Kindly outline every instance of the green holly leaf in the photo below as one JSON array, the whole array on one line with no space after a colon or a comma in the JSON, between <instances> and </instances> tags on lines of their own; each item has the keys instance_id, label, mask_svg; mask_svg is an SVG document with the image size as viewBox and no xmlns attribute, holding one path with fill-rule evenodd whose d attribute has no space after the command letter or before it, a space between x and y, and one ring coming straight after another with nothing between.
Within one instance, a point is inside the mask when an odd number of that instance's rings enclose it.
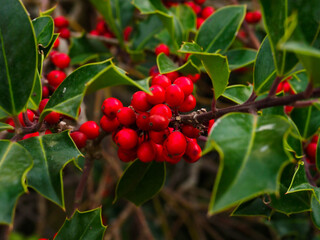
<instances>
[{"instance_id":1,"label":"green holly leaf","mask_svg":"<svg viewBox=\"0 0 320 240\"><path fill-rule=\"evenodd\" d=\"M229 77L230 73L227 57L223 56L219 54L203 52L201 47L195 43L184 43L180 48L179 52L185 53L189 53L198 58L202 63L210 78L212 82L215 99L216 99L222 94L223 94L228 84Z\"/></svg>"},{"instance_id":2,"label":"green holly leaf","mask_svg":"<svg viewBox=\"0 0 320 240\"><path fill-rule=\"evenodd\" d=\"M0 92L0 105L9 115L18 115L25 107L31 94L37 73L38 55L35 33L29 16L20 0L2 0L0 7L0 81L1 85ZM20 83L23 78L23 84Z\"/></svg>"},{"instance_id":3,"label":"green holly leaf","mask_svg":"<svg viewBox=\"0 0 320 240\"><path fill-rule=\"evenodd\" d=\"M176 64L167 56L163 53L162 53L157 56L157 65L160 73L163 74L176 71L179 72L180 72L185 75L199 73L199 70L197 66L190 60L181 66L180 67Z\"/></svg>"},{"instance_id":4,"label":"green holly leaf","mask_svg":"<svg viewBox=\"0 0 320 240\"><path fill-rule=\"evenodd\" d=\"M30 138L19 142L24 148L28 150L33 158L34 166L27 175L27 184L41 194L64 209L65 208L62 175L64 167L70 162L75 160L82 155L71 139L68 132L66 131L56 134L51 134Z\"/></svg>"},{"instance_id":5,"label":"green holly leaf","mask_svg":"<svg viewBox=\"0 0 320 240\"><path fill-rule=\"evenodd\" d=\"M230 70L233 70L241 68L251 64L255 62L257 51L252 49L248 49L242 48L244 49L233 49L225 53L226 57L227 55Z\"/></svg>"},{"instance_id":6,"label":"green holly leaf","mask_svg":"<svg viewBox=\"0 0 320 240\"><path fill-rule=\"evenodd\" d=\"M13 220L14 210L18 199L21 194L27 191L27 187L25 183L26 176L28 172L31 168L33 163L32 158L28 151L17 143L5 140L0 140L0 224L11 224Z\"/></svg>"},{"instance_id":7,"label":"green holly leaf","mask_svg":"<svg viewBox=\"0 0 320 240\"><path fill-rule=\"evenodd\" d=\"M312 221L317 228L320 229L320 204L318 200L316 199L314 195L313 194L311 201L311 206L312 210L311 215Z\"/></svg>"},{"instance_id":8,"label":"green holly leaf","mask_svg":"<svg viewBox=\"0 0 320 240\"><path fill-rule=\"evenodd\" d=\"M102 223L101 216L101 208L97 208L89 211L82 212L76 211L71 219L67 219L59 231L57 235L54 239L57 240L78 240L83 239L98 240L102 240L105 232L106 228Z\"/></svg>"},{"instance_id":9,"label":"green holly leaf","mask_svg":"<svg viewBox=\"0 0 320 240\"><path fill-rule=\"evenodd\" d=\"M216 121L209 135L203 154L207 153L213 149L217 150L220 156L220 162L219 171L215 183L209 207L209 214L220 212L263 193L279 193L279 180L282 169L288 163L289 157L284 148L284 137L289 133L290 125L284 118L275 116L257 116L249 114L239 113L232 113L224 116Z\"/></svg>"},{"instance_id":10,"label":"green holly leaf","mask_svg":"<svg viewBox=\"0 0 320 240\"><path fill-rule=\"evenodd\" d=\"M37 40L37 43L43 47L48 47L52 39L54 32L54 24L53 19L49 16L43 16L37 18L32 21L33 27L34 28Z\"/></svg>"},{"instance_id":11,"label":"green holly leaf","mask_svg":"<svg viewBox=\"0 0 320 240\"><path fill-rule=\"evenodd\" d=\"M58 87L50 98L40 116L40 122L48 114L53 111L69 116L73 118L77 118L80 105L85 94L91 93L100 89L112 86L121 85L132 85L144 91L149 92L149 89L142 86L137 82L134 81L125 74L124 71L114 65L110 59L105 61L96 63L88 64L80 67L70 74Z\"/></svg>"},{"instance_id":12,"label":"green holly leaf","mask_svg":"<svg viewBox=\"0 0 320 240\"><path fill-rule=\"evenodd\" d=\"M179 4L178 6L174 7L173 6L170 10L177 18L182 27L182 35L183 33L182 39L186 41L188 40L189 34L192 31L196 31L196 19L197 17L193 10L188 6L183 4Z\"/></svg>"},{"instance_id":13,"label":"green holly leaf","mask_svg":"<svg viewBox=\"0 0 320 240\"><path fill-rule=\"evenodd\" d=\"M160 191L164 184L166 172L164 163L158 163L154 161L150 163L144 163L139 160L136 160L127 167L122 176L118 182L116 189L116 194L114 202L120 198L124 198L132 202L136 205L139 206L153 197Z\"/></svg>"},{"instance_id":14,"label":"green holly leaf","mask_svg":"<svg viewBox=\"0 0 320 240\"><path fill-rule=\"evenodd\" d=\"M230 46L234 40L239 29L244 19L246 11L245 5L240 5L238 6L229 6L218 9L217 11L208 18L205 21L201 26L197 34L195 39L196 43L204 49L204 52L213 53L218 51L225 52Z\"/></svg>"},{"instance_id":15,"label":"green holly leaf","mask_svg":"<svg viewBox=\"0 0 320 240\"><path fill-rule=\"evenodd\" d=\"M253 89L253 86L251 85L248 86L244 85L233 85L227 87L222 95L222 96L235 103L240 104L241 104L248 100L248 99L252 93Z\"/></svg>"},{"instance_id":16,"label":"green holly leaf","mask_svg":"<svg viewBox=\"0 0 320 240\"><path fill-rule=\"evenodd\" d=\"M231 215L234 216L262 216L268 218L270 218L272 213L272 209L263 201L264 195L263 197L259 197L245 202L240 204L232 213Z\"/></svg>"},{"instance_id":17,"label":"green holly leaf","mask_svg":"<svg viewBox=\"0 0 320 240\"><path fill-rule=\"evenodd\" d=\"M44 11L40 10L40 14L38 15L43 16L51 16L54 11L56 8L56 6L53 6L53 7Z\"/></svg>"},{"instance_id":18,"label":"green holly leaf","mask_svg":"<svg viewBox=\"0 0 320 240\"><path fill-rule=\"evenodd\" d=\"M33 110L37 110L40 102L42 98L42 87L39 73L37 73L37 77L33 88L32 93L29 99L28 103L27 108Z\"/></svg>"},{"instance_id":19,"label":"green holly leaf","mask_svg":"<svg viewBox=\"0 0 320 240\"><path fill-rule=\"evenodd\" d=\"M0 131L9 130L14 130L14 126L13 128L11 125L4 123L0 122Z\"/></svg>"},{"instance_id":20,"label":"green holly leaf","mask_svg":"<svg viewBox=\"0 0 320 240\"><path fill-rule=\"evenodd\" d=\"M309 82L308 81L308 77L305 71L303 70L298 72L297 72L292 75L292 79L289 80L291 81L288 81L291 87L294 91L298 93L304 91L306 89Z\"/></svg>"},{"instance_id":21,"label":"green holly leaf","mask_svg":"<svg viewBox=\"0 0 320 240\"><path fill-rule=\"evenodd\" d=\"M106 46L100 40L91 38L87 38L85 34L84 33L81 37L77 38L71 38L71 43L68 56L69 55L71 59L71 64L73 65L77 64L81 65L86 63L89 61L96 59L103 58L105 59L111 56L110 52Z\"/></svg>"}]
</instances>

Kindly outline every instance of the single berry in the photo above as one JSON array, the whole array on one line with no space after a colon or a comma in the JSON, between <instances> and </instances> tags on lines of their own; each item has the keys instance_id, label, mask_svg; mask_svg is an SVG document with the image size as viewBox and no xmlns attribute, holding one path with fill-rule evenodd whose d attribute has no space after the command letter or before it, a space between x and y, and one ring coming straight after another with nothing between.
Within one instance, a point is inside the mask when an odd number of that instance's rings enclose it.
<instances>
[{"instance_id":1,"label":"single berry","mask_svg":"<svg viewBox=\"0 0 320 240\"><path fill-rule=\"evenodd\" d=\"M200 136L200 130L196 128L191 125L183 125L181 128L182 133L187 137L190 138L196 138Z\"/></svg>"},{"instance_id":2,"label":"single berry","mask_svg":"<svg viewBox=\"0 0 320 240\"><path fill-rule=\"evenodd\" d=\"M198 4L202 5L203 4L207 1L205 0L194 0L195 3Z\"/></svg>"},{"instance_id":3,"label":"single berry","mask_svg":"<svg viewBox=\"0 0 320 240\"><path fill-rule=\"evenodd\" d=\"M170 80L167 76L159 74L157 75L156 76L152 78L151 85L152 86L156 85L160 86L164 89L165 89L169 86L171 85L171 81Z\"/></svg>"},{"instance_id":4,"label":"single berry","mask_svg":"<svg viewBox=\"0 0 320 240\"><path fill-rule=\"evenodd\" d=\"M165 100L165 92L164 88L158 85L154 85L149 88L152 94L147 94L147 100L150 104L154 105L163 103Z\"/></svg>"},{"instance_id":5,"label":"single berry","mask_svg":"<svg viewBox=\"0 0 320 240\"><path fill-rule=\"evenodd\" d=\"M161 43L163 44L159 44L155 49L155 54L158 55L161 53L163 53L168 56L170 55L170 51L169 47L165 44Z\"/></svg>"},{"instance_id":6,"label":"single berry","mask_svg":"<svg viewBox=\"0 0 320 240\"><path fill-rule=\"evenodd\" d=\"M136 147L138 143L138 136L136 132L136 131L133 130L128 128L126 128L121 130L116 134L115 139L115 141L118 146L123 149L128 150L132 149Z\"/></svg>"},{"instance_id":7,"label":"single berry","mask_svg":"<svg viewBox=\"0 0 320 240\"><path fill-rule=\"evenodd\" d=\"M204 7L201 12L201 15L203 19L206 19L212 15L215 11L215 9L213 7L209 6L205 7Z\"/></svg>"},{"instance_id":8,"label":"single berry","mask_svg":"<svg viewBox=\"0 0 320 240\"><path fill-rule=\"evenodd\" d=\"M34 121L34 117L35 115L31 110L27 109L27 116L30 122L33 122ZM26 125L23 117L23 113L21 113L23 112L19 113L18 118L20 123L24 128Z\"/></svg>"},{"instance_id":9,"label":"single berry","mask_svg":"<svg viewBox=\"0 0 320 240\"><path fill-rule=\"evenodd\" d=\"M117 153L120 160L124 162L129 162L135 160L137 157L137 151L135 150L127 150L120 148L119 148Z\"/></svg>"},{"instance_id":10,"label":"single berry","mask_svg":"<svg viewBox=\"0 0 320 240\"><path fill-rule=\"evenodd\" d=\"M191 75L187 75L187 79L188 78L194 83L198 82L200 79L200 74L196 73L198 74Z\"/></svg>"},{"instance_id":11,"label":"single berry","mask_svg":"<svg viewBox=\"0 0 320 240\"><path fill-rule=\"evenodd\" d=\"M165 148L166 147L163 147L161 159L162 159L166 162L173 164L177 164L181 159L181 156L179 156L175 157L169 154Z\"/></svg>"},{"instance_id":12,"label":"single berry","mask_svg":"<svg viewBox=\"0 0 320 240\"><path fill-rule=\"evenodd\" d=\"M149 113L145 112L141 112L143 113L138 114L136 120L136 124L138 128L144 131L148 131L150 129L149 122Z\"/></svg>"},{"instance_id":13,"label":"single berry","mask_svg":"<svg viewBox=\"0 0 320 240\"><path fill-rule=\"evenodd\" d=\"M123 105L121 101L115 98L111 97L106 99L105 99L102 105L102 107L101 109L104 115L111 119L115 118L119 109L123 107Z\"/></svg>"},{"instance_id":14,"label":"single berry","mask_svg":"<svg viewBox=\"0 0 320 240\"><path fill-rule=\"evenodd\" d=\"M177 131L173 132L172 132L165 141L163 145L169 155L170 156L175 157L180 156L184 154L187 146L186 138L185 137L181 132Z\"/></svg>"},{"instance_id":15,"label":"single berry","mask_svg":"<svg viewBox=\"0 0 320 240\"><path fill-rule=\"evenodd\" d=\"M208 135L210 133L213 126L215 122L215 119L211 119L209 122L208 127Z\"/></svg>"},{"instance_id":16,"label":"single berry","mask_svg":"<svg viewBox=\"0 0 320 240\"><path fill-rule=\"evenodd\" d=\"M120 124L117 118L109 119L109 118L105 116L101 116L103 117L100 120L100 125L103 130L107 132L112 132L116 130L119 126Z\"/></svg>"},{"instance_id":17,"label":"single berry","mask_svg":"<svg viewBox=\"0 0 320 240\"><path fill-rule=\"evenodd\" d=\"M257 10L253 12L253 18L255 23L258 23L261 19L262 15L260 11Z\"/></svg>"},{"instance_id":18,"label":"single berry","mask_svg":"<svg viewBox=\"0 0 320 240\"><path fill-rule=\"evenodd\" d=\"M84 147L86 146L87 136L83 133L79 131L75 131L75 132L70 133L70 135L76 145L79 149Z\"/></svg>"},{"instance_id":19,"label":"single berry","mask_svg":"<svg viewBox=\"0 0 320 240\"><path fill-rule=\"evenodd\" d=\"M128 127L132 125L136 122L136 116L135 111L128 107L123 107L119 109L116 116L117 116L118 121L123 125Z\"/></svg>"},{"instance_id":20,"label":"single berry","mask_svg":"<svg viewBox=\"0 0 320 240\"><path fill-rule=\"evenodd\" d=\"M163 162L165 161L163 157L162 158L163 152L163 146L159 144L154 144L154 148L156 152L156 154L155 161L158 162Z\"/></svg>"},{"instance_id":21,"label":"single berry","mask_svg":"<svg viewBox=\"0 0 320 240\"><path fill-rule=\"evenodd\" d=\"M63 53L57 53L53 55L51 59L54 65L58 67L59 68L63 69L69 66L70 62L70 58L67 54Z\"/></svg>"},{"instance_id":22,"label":"single berry","mask_svg":"<svg viewBox=\"0 0 320 240\"><path fill-rule=\"evenodd\" d=\"M69 39L71 34L69 29L67 28L61 28L60 30L59 28L59 33L60 33L59 37L66 39Z\"/></svg>"},{"instance_id":23,"label":"single berry","mask_svg":"<svg viewBox=\"0 0 320 240\"><path fill-rule=\"evenodd\" d=\"M151 141L148 141L144 142L138 147L137 154L139 160L146 163L154 160L156 156L156 150L155 150L152 142Z\"/></svg>"},{"instance_id":24,"label":"single berry","mask_svg":"<svg viewBox=\"0 0 320 240\"><path fill-rule=\"evenodd\" d=\"M158 75L159 73L158 67L156 65L152 67L151 67L149 71L149 76L154 77Z\"/></svg>"},{"instance_id":25,"label":"single berry","mask_svg":"<svg viewBox=\"0 0 320 240\"><path fill-rule=\"evenodd\" d=\"M33 137L39 136L39 132L34 132L36 133L30 133L23 136L22 140L23 140Z\"/></svg>"},{"instance_id":26,"label":"single berry","mask_svg":"<svg viewBox=\"0 0 320 240\"><path fill-rule=\"evenodd\" d=\"M96 27L96 31L101 35L102 35L108 31L106 24L104 20L100 20L99 22L98 20Z\"/></svg>"},{"instance_id":27,"label":"single berry","mask_svg":"<svg viewBox=\"0 0 320 240\"><path fill-rule=\"evenodd\" d=\"M178 78L172 83L175 84L180 87L182 91L183 91L185 96L189 96L187 95L192 94L194 86L193 87L193 82L187 77L180 77Z\"/></svg>"},{"instance_id":28,"label":"single berry","mask_svg":"<svg viewBox=\"0 0 320 240\"><path fill-rule=\"evenodd\" d=\"M184 158L186 162L193 163L199 160L202 152L200 147L196 142L190 141L187 143L187 147L185 153L183 157Z\"/></svg>"},{"instance_id":29,"label":"single berry","mask_svg":"<svg viewBox=\"0 0 320 240\"><path fill-rule=\"evenodd\" d=\"M53 46L53 48L58 48L60 43L60 42L59 38L57 38L54 43Z\"/></svg>"},{"instance_id":30,"label":"single berry","mask_svg":"<svg viewBox=\"0 0 320 240\"><path fill-rule=\"evenodd\" d=\"M283 91L286 93L290 93L291 92L291 88L290 84L286 81L284 82L283 83Z\"/></svg>"},{"instance_id":31,"label":"single berry","mask_svg":"<svg viewBox=\"0 0 320 240\"><path fill-rule=\"evenodd\" d=\"M169 136L170 132L168 128L167 129L160 131L154 131L150 130L149 132L149 136L150 140L152 140L154 143L159 144L163 144L163 143L168 136Z\"/></svg>"},{"instance_id":32,"label":"single berry","mask_svg":"<svg viewBox=\"0 0 320 240\"><path fill-rule=\"evenodd\" d=\"M253 12L247 12L245 16L245 20L249 23L255 23L254 15Z\"/></svg>"},{"instance_id":33,"label":"single berry","mask_svg":"<svg viewBox=\"0 0 320 240\"><path fill-rule=\"evenodd\" d=\"M99 127L97 123L93 121L87 121L80 126L79 131L83 133L87 136L88 139L94 139L98 137L99 135Z\"/></svg>"},{"instance_id":34,"label":"single berry","mask_svg":"<svg viewBox=\"0 0 320 240\"><path fill-rule=\"evenodd\" d=\"M281 93L279 92L283 91L283 82L280 82L277 87L276 92L277 93Z\"/></svg>"},{"instance_id":35,"label":"single berry","mask_svg":"<svg viewBox=\"0 0 320 240\"><path fill-rule=\"evenodd\" d=\"M155 105L150 111L150 115L160 115L165 116L169 119L171 119L172 115L172 111L171 110L167 105L163 104L157 104L159 105Z\"/></svg>"},{"instance_id":36,"label":"single berry","mask_svg":"<svg viewBox=\"0 0 320 240\"><path fill-rule=\"evenodd\" d=\"M240 38L246 38L247 36L246 32L244 30L240 29L238 32L237 36Z\"/></svg>"},{"instance_id":37,"label":"single berry","mask_svg":"<svg viewBox=\"0 0 320 240\"><path fill-rule=\"evenodd\" d=\"M193 110L196 106L196 101L195 97L191 94L189 95L185 98L183 102L180 106L178 110L181 112L189 112Z\"/></svg>"},{"instance_id":38,"label":"single berry","mask_svg":"<svg viewBox=\"0 0 320 240\"><path fill-rule=\"evenodd\" d=\"M166 90L166 103L171 107L177 107L181 105L184 101L184 94L180 87L174 84L171 84Z\"/></svg>"},{"instance_id":39,"label":"single berry","mask_svg":"<svg viewBox=\"0 0 320 240\"><path fill-rule=\"evenodd\" d=\"M51 124L55 124L59 122L60 120L60 114L56 112L50 112L44 119L47 123Z\"/></svg>"},{"instance_id":40,"label":"single berry","mask_svg":"<svg viewBox=\"0 0 320 240\"><path fill-rule=\"evenodd\" d=\"M165 74L165 75L170 81L170 83L173 83L175 79L176 79L181 75L176 71L168 73Z\"/></svg>"},{"instance_id":41,"label":"single berry","mask_svg":"<svg viewBox=\"0 0 320 240\"><path fill-rule=\"evenodd\" d=\"M63 16L59 16L55 18L54 17L54 21L55 27L59 28L68 27L69 23L69 21Z\"/></svg>"},{"instance_id":42,"label":"single berry","mask_svg":"<svg viewBox=\"0 0 320 240\"><path fill-rule=\"evenodd\" d=\"M123 33L125 42L126 41L128 41L130 37L131 33L133 29L131 26L127 26L124 30Z\"/></svg>"},{"instance_id":43,"label":"single berry","mask_svg":"<svg viewBox=\"0 0 320 240\"><path fill-rule=\"evenodd\" d=\"M45 132L45 135L52 134L52 131L49 129L48 128Z\"/></svg>"},{"instance_id":44,"label":"single berry","mask_svg":"<svg viewBox=\"0 0 320 240\"><path fill-rule=\"evenodd\" d=\"M138 112L145 112L149 110L152 106L147 100L147 93L143 91L138 91L134 93L131 100L131 106Z\"/></svg>"},{"instance_id":45,"label":"single berry","mask_svg":"<svg viewBox=\"0 0 320 240\"><path fill-rule=\"evenodd\" d=\"M150 115L149 120L149 124L150 128L148 129L155 131L162 131L168 128L169 123L169 119L167 117L160 115Z\"/></svg>"},{"instance_id":46,"label":"single berry","mask_svg":"<svg viewBox=\"0 0 320 240\"><path fill-rule=\"evenodd\" d=\"M288 116L290 114L294 107L293 106L285 105L284 107L284 111Z\"/></svg>"},{"instance_id":47,"label":"single berry","mask_svg":"<svg viewBox=\"0 0 320 240\"><path fill-rule=\"evenodd\" d=\"M198 17L196 21L196 28L199 29L203 23L204 23L205 19Z\"/></svg>"},{"instance_id":48,"label":"single berry","mask_svg":"<svg viewBox=\"0 0 320 240\"><path fill-rule=\"evenodd\" d=\"M42 86L42 98L48 98L50 93L49 90L50 89L46 86Z\"/></svg>"},{"instance_id":49,"label":"single berry","mask_svg":"<svg viewBox=\"0 0 320 240\"><path fill-rule=\"evenodd\" d=\"M51 86L56 87L60 85L66 77L66 74L62 71L58 70L54 70L52 71L47 74L47 78L48 82Z\"/></svg>"},{"instance_id":50,"label":"single berry","mask_svg":"<svg viewBox=\"0 0 320 240\"><path fill-rule=\"evenodd\" d=\"M39 112L41 113L45 107L47 103L49 100L49 98L44 98L44 100L43 98L39 104Z\"/></svg>"},{"instance_id":51,"label":"single berry","mask_svg":"<svg viewBox=\"0 0 320 240\"><path fill-rule=\"evenodd\" d=\"M307 147L306 150L308 157L312 159L315 159L316 155L317 147L317 143L315 143L311 142Z\"/></svg>"}]
</instances>

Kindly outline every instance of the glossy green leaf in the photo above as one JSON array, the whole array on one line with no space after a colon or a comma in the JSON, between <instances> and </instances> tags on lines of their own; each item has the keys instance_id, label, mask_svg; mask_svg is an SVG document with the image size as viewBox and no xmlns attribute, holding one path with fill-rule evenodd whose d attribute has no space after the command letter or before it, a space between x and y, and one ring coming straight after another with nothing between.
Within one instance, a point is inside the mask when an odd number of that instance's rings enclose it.
<instances>
[{"instance_id":1,"label":"glossy green leaf","mask_svg":"<svg viewBox=\"0 0 320 240\"><path fill-rule=\"evenodd\" d=\"M301 135L304 139L310 138L312 136L316 133L320 126L320 105L318 104L312 104L314 105L308 107L302 108L294 108L290 115L292 119L295 123L298 128Z\"/></svg>"},{"instance_id":2,"label":"glossy green leaf","mask_svg":"<svg viewBox=\"0 0 320 240\"><path fill-rule=\"evenodd\" d=\"M81 37L77 38L73 38L71 39L71 43L68 56L69 55L70 56L72 65L79 64L83 64L89 61L94 59L98 59L100 57L105 59L111 56L110 52L103 42L99 41L101 40L91 38L87 38L85 34Z\"/></svg>"},{"instance_id":3,"label":"glossy green leaf","mask_svg":"<svg viewBox=\"0 0 320 240\"><path fill-rule=\"evenodd\" d=\"M223 94L228 84L229 77L230 73L227 57L218 54L202 52L200 46L195 43L184 43L180 48L179 52L186 53L190 53L201 61L212 82L215 99L216 99L222 94Z\"/></svg>"},{"instance_id":4,"label":"glossy green leaf","mask_svg":"<svg viewBox=\"0 0 320 240\"><path fill-rule=\"evenodd\" d=\"M150 162L152 163L144 163L139 160L137 160L129 165L118 182L116 189L115 201L120 198L124 198L132 202L138 206L149 200L157 194L163 186L164 184L166 174L165 167L165 163Z\"/></svg>"},{"instance_id":5,"label":"glossy green leaf","mask_svg":"<svg viewBox=\"0 0 320 240\"><path fill-rule=\"evenodd\" d=\"M188 40L189 32L192 31L196 31L196 20L197 16L196 15L192 9L186 5L182 4L179 4L179 5L170 9L177 18L180 24L181 24L183 37L181 38L186 41Z\"/></svg>"},{"instance_id":6,"label":"glossy green leaf","mask_svg":"<svg viewBox=\"0 0 320 240\"><path fill-rule=\"evenodd\" d=\"M288 15L288 0L260 0L261 4L262 15L264 20L265 27L268 34L271 50L272 48L274 63L278 76L282 76L292 69L298 62L298 60L294 54L284 50L280 50L276 47L280 41L285 34L286 28L286 23Z\"/></svg>"},{"instance_id":7,"label":"glossy green leaf","mask_svg":"<svg viewBox=\"0 0 320 240\"><path fill-rule=\"evenodd\" d=\"M10 115L6 112L1 108L0 109L0 119L3 119L8 117Z\"/></svg>"},{"instance_id":8,"label":"glossy green leaf","mask_svg":"<svg viewBox=\"0 0 320 240\"><path fill-rule=\"evenodd\" d=\"M67 131L61 133L44 135L43 136L30 138L19 142L24 148L28 150L33 158L34 166L27 175L27 184L41 194L58 205L64 208L64 198L62 174L64 167L70 162L77 159L78 157L82 155L71 139Z\"/></svg>"},{"instance_id":9,"label":"glossy green leaf","mask_svg":"<svg viewBox=\"0 0 320 240\"><path fill-rule=\"evenodd\" d=\"M317 228L320 229L320 204L318 200L316 199L314 195L313 194L311 201L311 206L312 210L311 215L312 221Z\"/></svg>"},{"instance_id":10,"label":"glossy green leaf","mask_svg":"<svg viewBox=\"0 0 320 240\"><path fill-rule=\"evenodd\" d=\"M44 11L40 10L40 14L38 15L43 16L51 16L54 11L56 8L56 6L53 6L53 7Z\"/></svg>"},{"instance_id":11,"label":"glossy green leaf","mask_svg":"<svg viewBox=\"0 0 320 240\"><path fill-rule=\"evenodd\" d=\"M134 12L134 7L131 0L111 0L111 4L112 4L116 24L122 33L126 26L128 26L131 25Z\"/></svg>"},{"instance_id":12,"label":"glossy green leaf","mask_svg":"<svg viewBox=\"0 0 320 240\"><path fill-rule=\"evenodd\" d=\"M47 47L50 43L52 39L54 32L54 24L53 19L49 16L43 16L37 18L32 21L34 30L36 35L37 41L38 44L44 46L42 47Z\"/></svg>"},{"instance_id":13,"label":"glossy green leaf","mask_svg":"<svg viewBox=\"0 0 320 240\"><path fill-rule=\"evenodd\" d=\"M149 40L156 34L160 32L163 27L163 25L160 19L155 15L150 15L146 20L139 22L139 23L134 29L133 35L132 38L132 45L131 49L136 50L142 50Z\"/></svg>"},{"instance_id":14,"label":"glossy green leaf","mask_svg":"<svg viewBox=\"0 0 320 240\"><path fill-rule=\"evenodd\" d=\"M257 197L259 198L256 198L240 204L232 213L232 216L261 216L269 218L270 217L272 213L272 209L266 204L264 202L262 197Z\"/></svg>"},{"instance_id":15,"label":"glossy green leaf","mask_svg":"<svg viewBox=\"0 0 320 240\"><path fill-rule=\"evenodd\" d=\"M193 64L193 62L189 60L184 64L181 66L180 67L176 64L167 56L163 53L162 53L157 56L157 65L160 73L163 74L176 71L180 72L185 75L190 74L194 74L199 73L199 70L197 66Z\"/></svg>"},{"instance_id":16,"label":"glossy green leaf","mask_svg":"<svg viewBox=\"0 0 320 240\"><path fill-rule=\"evenodd\" d=\"M227 87L222 95L224 97L238 104L241 104L245 102L249 98L252 93L253 88L252 85L247 86L245 85L233 85Z\"/></svg>"},{"instance_id":17,"label":"glossy green leaf","mask_svg":"<svg viewBox=\"0 0 320 240\"><path fill-rule=\"evenodd\" d=\"M206 20L201 26L196 36L195 40L197 44L203 47L204 51L207 52L214 53L218 51L225 52L230 46L234 40L239 29L244 19L246 11L245 5L241 5L237 6L229 6L221 8L218 10L208 18Z\"/></svg>"},{"instance_id":18,"label":"glossy green leaf","mask_svg":"<svg viewBox=\"0 0 320 240\"><path fill-rule=\"evenodd\" d=\"M256 94L259 95L263 94L269 90L276 76L276 71L275 69L273 57L270 44L268 37L266 37L262 43L258 52L256 60L254 67L254 74L253 78L254 84L254 89Z\"/></svg>"},{"instance_id":19,"label":"glossy green leaf","mask_svg":"<svg viewBox=\"0 0 320 240\"><path fill-rule=\"evenodd\" d=\"M40 117L41 121L49 112L54 111L64 114L73 118L77 118L79 108L85 94L91 93L100 89L112 86L121 85L131 85L147 92L150 90L141 86L123 73L123 70L116 67L110 59L102 62L89 64L80 67L70 74L59 86L55 91L48 102Z\"/></svg>"},{"instance_id":20,"label":"glossy green leaf","mask_svg":"<svg viewBox=\"0 0 320 240\"><path fill-rule=\"evenodd\" d=\"M36 39L32 24L27 12L19 0L2 0L0 7L0 81L1 85L0 92L0 106L11 115L17 115L26 105L31 94L36 76L38 62Z\"/></svg>"},{"instance_id":21,"label":"glossy green leaf","mask_svg":"<svg viewBox=\"0 0 320 240\"><path fill-rule=\"evenodd\" d=\"M38 73L37 72L37 76L32 93L28 102L27 108L33 110L37 110L40 102L42 98L42 87L40 77Z\"/></svg>"},{"instance_id":22,"label":"glossy green leaf","mask_svg":"<svg viewBox=\"0 0 320 240\"><path fill-rule=\"evenodd\" d=\"M0 122L0 131L7 130L13 130L14 129L11 125L4 123Z\"/></svg>"},{"instance_id":23,"label":"glossy green leaf","mask_svg":"<svg viewBox=\"0 0 320 240\"><path fill-rule=\"evenodd\" d=\"M310 195L306 192L297 192L289 194L286 194L288 189L290 186L293 176L295 172L295 164L290 164L285 167L282 173L280 181L280 191L279 196L274 194L270 195L271 201L270 205L275 211L281 212L285 214L290 215L294 213L298 213L307 211L311 211L310 202Z\"/></svg>"},{"instance_id":24,"label":"glossy green leaf","mask_svg":"<svg viewBox=\"0 0 320 240\"><path fill-rule=\"evenodd\" d=\"M290 118L287 116L286 116L291 126L291 131L286 140L286 149L291 152L294 153L295 158L297 159L301 159L304 153L303 154L302 138L298 128L291 118Z\"/></svg>"},{"instance_id":25,"label":"glossy green leaf","mask_svg":"<svg viewBox=\"0 0 320 240\"><path fill-rule=\"evenodd\" d=\"M211 131L203 153L206 153L214 149L217 150L220 156L220 162L219 171L215 183L209 207L209 213L212 214L225 210L242 202L253 198L264 193L275 193L279 192L279 182L281 171L288 162L289 158L288 154L284 149L284 138L288 133L290 125L284 118L275 116L257 116L249 114L239 113L232 113L224 116L216 121Z\"/></svg>"},{"instance_id":26,"label":"glossy green leaf","mask_svg":"<svg viewBox=\"0 0 320 240\"><path fill-rule=\"evenodd\" d=\"M257 53L257 51L252 49L235 49L228 51L225 55L227 56L230 70L233 70L238 69L251 64L255 61Z\"/></svg>"},{"instance_id":27,"label":"glossy green leaf","mask_svg":"<svg viewBox=\"0 0 320 240\"><path fill-rule=\"evenodd\" d=\"M101 208L97 208L89 211L81 212L77 210L71 218L72 219L67 219L59 231L54 240L82 240L86 239L95 240L102 240L105 232L106 228L102 223L101 214Z\"/></svg>"},{"instance_id":28,"label":"glossy green leaf","mask_svg":"<svg viewBox=\"0 0 320 240\"><path fill-rule=\"evenodd\" d=\"M13 220L14 210L18 199L21 194L27 191L27 187L25 183L27 172L31 169L32 165L32 158L28 151L17 143L4 140L0 140L0 224L11 224Z\"/></svg>"},{"instance_id":29,"label":"glossy green leaf","mask_svg":"<svg viewBox=\"0 0 320 240\"><path fill-rule=\"evenodd\" d=\"M40 52L43 54L44 59L47 58L49 54L53 47L56 40L59 36L59 34L58 33L54 33L50 43L47 47L44 48L40 46L39 47ZM39 56L39 60L40 62L40 58Z\"/></svg>"},{"instance_id":30,"label":"glossy green leaf","mask_svg":"<svg viewBox=\"0 0 320 240\"><path fill-rule=\"evenodd\" d=\"M293 74L292 77L292 79L290 79L289 83L291 87L294 91L298 93L303 91L307 88L308 82L308 77L305 71L301 71L303 72L298 72Z\"/></svg>"}]
</instances>

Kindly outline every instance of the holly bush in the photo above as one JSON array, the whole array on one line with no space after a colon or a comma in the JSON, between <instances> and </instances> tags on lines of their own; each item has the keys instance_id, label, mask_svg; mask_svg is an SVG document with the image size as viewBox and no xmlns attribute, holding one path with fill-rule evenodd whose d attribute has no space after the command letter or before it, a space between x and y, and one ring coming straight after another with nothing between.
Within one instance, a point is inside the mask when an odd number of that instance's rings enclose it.
<instances>
[{"instance_id":1,"label":"holly bush","mask_svg":"<svg viewBox=\"0 0 320 240\"><path fill-rule=\"evenodd\" d=\"M37 238L42 237L59 240L86 239L266 239L276 238L319 239L316 228L320 228L320 148L318 138L320 122L320 0L281 0L238 1L112 0L92 0L81 7L91 9L92 24L82 27L71 15L70 6L51 5L50 1L43 1L40 11L27 12L32 6L19 0L2 0L0 6L0 137L0 239L24 239L18 232ZM31 197L36 204L23 202ZM32 218L26 219L25 214L28 210ZM32 211L30 205L38 209Z\"/></svg>"}]
</instances>

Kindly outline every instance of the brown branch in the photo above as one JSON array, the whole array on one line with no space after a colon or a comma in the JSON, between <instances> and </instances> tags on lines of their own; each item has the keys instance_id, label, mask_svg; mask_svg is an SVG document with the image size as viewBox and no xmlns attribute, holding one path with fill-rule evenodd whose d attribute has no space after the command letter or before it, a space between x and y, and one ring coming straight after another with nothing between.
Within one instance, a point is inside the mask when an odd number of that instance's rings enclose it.
<instances>
[{"instance_id":1,"label":"brown branch","mask_svg":"<svg viewBox=\"0 0 320 240\"><path fill-rule=\"evenodd\" d=\"M277 76L273 82L271 86L270 90L268 94L268 97L272 97L276 95L277 88L280 83L282 79L282 77L278 76Z\"/></svg>"}]
</instances>

